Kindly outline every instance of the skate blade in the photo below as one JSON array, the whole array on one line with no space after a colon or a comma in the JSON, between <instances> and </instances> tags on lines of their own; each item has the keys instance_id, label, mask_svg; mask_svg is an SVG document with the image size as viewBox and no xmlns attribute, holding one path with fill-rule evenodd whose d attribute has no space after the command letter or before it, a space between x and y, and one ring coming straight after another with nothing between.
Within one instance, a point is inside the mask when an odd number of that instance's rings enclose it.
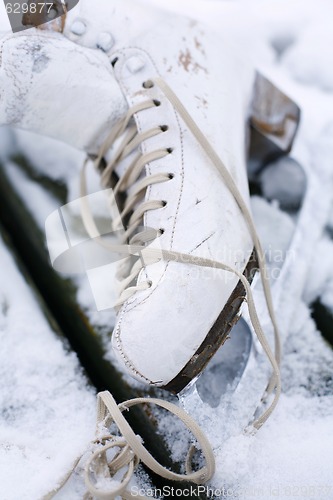
<instances>
[{"instance_id":1,"label":"skate blade","mask_svg":"<svg viewBox=\"0 0 333 500\"><path fill-rule=\"evenodd\" d=\"M254 337L253 332L248 322L242 317L233 328L226 343L219 349L202 374L178 394L179 404L203 428L215 449L222 447L226 440L233 435L238 435L248 427L258 408L261 404L261 399L267 384L267 370L262 370L263 351Z\"/></svg>"}]
</instances>

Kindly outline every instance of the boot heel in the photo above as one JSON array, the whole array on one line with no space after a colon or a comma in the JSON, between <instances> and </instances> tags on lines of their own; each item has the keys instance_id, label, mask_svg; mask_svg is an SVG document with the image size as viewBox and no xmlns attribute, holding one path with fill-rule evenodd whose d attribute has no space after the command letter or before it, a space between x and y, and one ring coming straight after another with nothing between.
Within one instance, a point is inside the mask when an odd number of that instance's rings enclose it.
<instances>
[{"instance_id":1,"label":"boot heel","mask_svg":"<svg viewBox=\"0 0 333 500\"><path fill-rule=\"evenodd\" d=\"M301 112L297 104L260 73L257 73L255 81L253 99L250 110L250 121L251 129L249 153L250 163L250 173L255 172L269 162L289 153L292 147L297 131L300 120Z\"/></svg>"}]
</instances>

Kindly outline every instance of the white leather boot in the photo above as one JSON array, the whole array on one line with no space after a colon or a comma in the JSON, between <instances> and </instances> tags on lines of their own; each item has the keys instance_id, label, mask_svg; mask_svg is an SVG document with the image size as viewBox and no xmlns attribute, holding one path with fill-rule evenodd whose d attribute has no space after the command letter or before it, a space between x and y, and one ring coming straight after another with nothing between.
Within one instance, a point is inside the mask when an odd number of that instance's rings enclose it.
<instances>
[{"instance_id":1,"label":"white leather boot","mask_svg":"<svg viewBox=\"0 0 333 500\"><path fill-rule=\"evenodd\" d=\"M138 135L134 139L137 151L130 144L130 159L123 158L113 166L119 176L125 176L135 154L140 165L130 182L122 181L131 197L141 181L146 186L134 199L136 214L127 222L126 229L136 225L138 212L143 215L141 224L157 232L159 241L151 242L150 246L220 261L242 273L247 267L254 246L243 216L233 196L169 98L154 80L159 77L166 81L204 133L228 169L247 203L249 198L245 163L246 125L256 72L240 62L233 50L223 50L225 42L190 20L161 14L138 7L137 2L114 1L103 10L110 13L110 20L98 20L100 34L91 27L91 2L82 2L79 8L72 11L66 24L66 34L74 41L79 37L82 44L101 46L101 40L109 38L108 55L113 63L115 75L131 109L147 104L147 108L132 114ZM130 373L139 380L178 391L195 377L223 341L236 317L244 292L238 277L222 270L202 269L192 265L163 260L151 265L143 265L122 295L123 301L112 338L113 348Z\"/></svg>"},{"instance_id":2,"label":"white leather boot","mask_svg":"<svg viewBox=\"0 0 333 500\"><path fill-rule=\"evenodd\" d=\"M95 12L93 1L82 1L69 13L65 29L66 36L87 47L80 47L56 34L30 32L2 43L0 121L57 137L90 153L96 153L101 145L107 163L99 165L105 186L113 186L123 199L120 210L130 245L148 245L150 249L161 248L165 258L153 263L137 260L132 269L123 265L123 289L118 302L121 306L112 338L113 348L131 375L144 382L178 392L197 376L227 336L238 315L245 293L240 274L250 278L256 259L251 259L254 243L243 211L250 205L245 162L248 122L256 79L256 71L239 59L233 48L226 48L227 41L188 19L167 15L128 0L103 0L103 18ZM226 270L210 267L208 261L222 263ZM216 166L219 161L229 174L222 175ZM104 142L111 130L113 141ZM96 47L107 53L90 50Z\"/></svg>"}]
</instances>

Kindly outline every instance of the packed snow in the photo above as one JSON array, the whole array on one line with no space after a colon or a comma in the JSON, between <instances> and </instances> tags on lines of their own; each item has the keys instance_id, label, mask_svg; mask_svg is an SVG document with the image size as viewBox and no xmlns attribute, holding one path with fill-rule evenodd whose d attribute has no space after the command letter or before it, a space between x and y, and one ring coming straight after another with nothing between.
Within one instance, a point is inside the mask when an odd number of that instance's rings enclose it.
<instances>
[{"instance_id":1,"label":"packed snow","mask_svg":"<svg viewBox=\"0 0 333 500\"><path fill-rule=\"evenodd\" d=\"M311 304L319 299L333 312L333 64L333 4L331 0L234 0L168 0L145 0L166 9L192 16L214 29L226 31L233 42L243 45L244 54L299 104L302 110L302 121L292 158L269 166L261 175L259 181L265 198L252 197L252 209L267 254L273 281L273 293L283 333L282 394L277 410L255 436L241 432L248 416L243 397L253 398L254 409L261 396L261 388L267 374L267 366L259 362L260 373L252 365L242 390L228 401L228 408L210 408L208 403L192 410L210 439L216 453L217 471L210 486L223 491L222 497L246 500L253 498L291 498L319 500L333 500L333 350L317 330L311 315ZM2 244L0 251L1 268L6 270L6 279L0 283L0 330L3 357L0 396L4 408L12 407L11 416L3 411L0 423L0 483L6 499L35 499L54 486L56 480L90 439L95 402L73 355L68 354L49 326ZM15 134L5 129L0 133L1 159L8 158L13 151L22 151L37 171L67 185L70 199L75 198L82 155L65 147L61 149L51 140L34 141L24 133ZM57 200L46 199L13 163L7 162L7 171L25 199L41 226ZM167 436L174 458L184 457L188 436L171 417L160 414L160 431ZM90 310L90 319L100 325L111 318L97 312L86 280L82 279L78 297L83 307ZM268 324L265 308L258 304L264 323ZM8 29L2 15L0 30ZM51 358L43 359L43 352L52 352ZM232 385L224 389L230 397ZM282 253L284 262L275 258ZM186 405L191 408L191 395ZM26 317L37 319L27 323ZM258 289L258 302L262 300Z\"/></svg>"},{"instance_id":2,"label":"packed snow","mask_svg":"<svg viewBox=\"0 0 333 500\"><path fill-rule=\"evenodd\" d=\"M89 386L76 357L49 323L32 289L22 276L20 270L0 238L1 281L0 286L0 424L0 497L4 500L27 500L38 499L50 492L63 478L77 457L84 452L87 445L93 437L95 428L95 395L93 389Z\"/></svg>"}]
</instances>

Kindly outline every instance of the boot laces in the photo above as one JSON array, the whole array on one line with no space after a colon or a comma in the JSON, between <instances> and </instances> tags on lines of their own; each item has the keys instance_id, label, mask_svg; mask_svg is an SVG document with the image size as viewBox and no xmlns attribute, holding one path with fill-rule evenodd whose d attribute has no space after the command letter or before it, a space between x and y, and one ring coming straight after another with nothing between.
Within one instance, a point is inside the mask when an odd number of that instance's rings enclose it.
<instances>
[{"instance_id":1,"label":"boot laces","mask_svg":"<svg viewBox=\"0 0 333 500\"><path fill-rule=\"evenodd\" d=\"M115 126L102 146L94 163L95 169L101 172L101 183L103 188L110 188L112 181L113 175L117 170L117 165L127 161L128 165L123 174L119 177L113 189L113 196L110 202L110 211L114 214L111 231L118 232L122 231L120 242L131 246L135 245L146 247L164 232L160 229L142 228L144 216L147 212L163 208L167 203L163 200L155 200L143 201L147 188L155 184L169 182L173 179L173 174L167 172L143 176L144 171L147 164L164 158L172 153L172 148L165 148L143 154L139 150L139 144L167 131L168 127L164 125L156 126L143 133L139 133L136 126L133 122L133 118L136 114L160 105L159 101L151 99L130 108L126 116ZM133 254L125 258L118 268L117 277L121 282L118 289L119 298L114 307L119 307L138 291L148 289L151 285L150 281L135 284L136 279L143 267L143 259L138 256L134 258ZM121 194L125 195L126 200L119 214L115 199ZM101 165L103 158L111 148L111 158L103 169ZM159 258L151 259L149 263L157 262ZM123 231L124 223L128 218L125 231ZM85 186L81 193L87 192Z\"/></svg>"}]
</instances>

